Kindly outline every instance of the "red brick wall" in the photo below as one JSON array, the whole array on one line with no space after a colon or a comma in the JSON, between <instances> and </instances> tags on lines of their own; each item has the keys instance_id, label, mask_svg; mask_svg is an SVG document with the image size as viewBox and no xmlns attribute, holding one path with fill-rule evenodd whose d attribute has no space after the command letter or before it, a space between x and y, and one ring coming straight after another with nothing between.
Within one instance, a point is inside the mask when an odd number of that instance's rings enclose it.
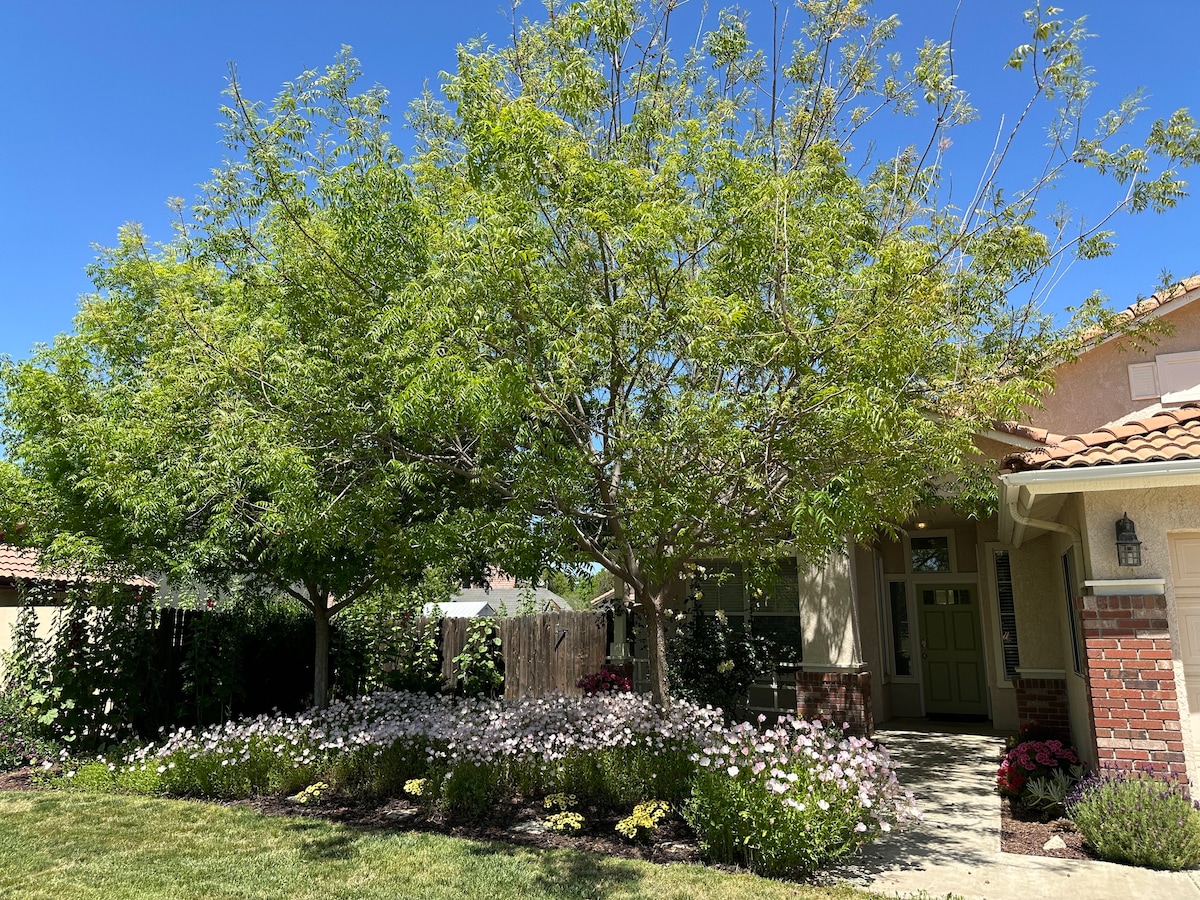
<instances>
[{"instance_id":1,"label":"red brick wall","mask_svg":"<svg viewBox=\"0 0 1200 900\"><path fill-rule=\"evenodd\" d=\"M1022 729L1031 725L1038 725L1049 731L1058 733L1069 743L1071 734L1068 696L1066 682L1064 678L1027 678L1019 677L1013 681L1019 724Z\"/></svg>"},{"instance_id":2,"label":"red brick wall","mask_svg":"<svg viewBox=\"0 0 1200 900\"><path fill-rule=\"evenodd\" d=\"M869 736L873 731L873 717L871 705L870 672L814 672L798 671L797 676L797 717L807 720L819 719L833 724L840 728L843 723L849 724L849 732L861 736Z\"/></svg>"},{"instance_id":3,"label":"red brick wall","mask_svg":"<svg viewBox=\"0 0 1200 900\"><path fill-rule=\"evenodd\" d=\"M1168 771L1182 779L1187 777L1174 672L1172 645L1167 621L1166 598L1159 595L1082 597L1078 601L1087 656L1087 677L1098 764L1130 768L1151 764L1160 772Z\"/></svg>"}]
</instances>

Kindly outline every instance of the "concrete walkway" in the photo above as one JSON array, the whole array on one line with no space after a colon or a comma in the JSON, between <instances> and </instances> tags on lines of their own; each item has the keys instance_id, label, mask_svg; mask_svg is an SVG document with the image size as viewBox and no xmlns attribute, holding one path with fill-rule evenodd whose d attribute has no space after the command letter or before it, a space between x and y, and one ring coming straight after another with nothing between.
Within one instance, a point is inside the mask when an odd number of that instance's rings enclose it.
<instances>
[{"instance_id":1,"label":"concrete walkway","mask_svg":"<svg viewBox=\"0 0 1200 900\"><path fill-rule=\"evenodd\" d=\"M1140 897L1155 900L1200 900L1200 872L1166 873L1103 862L1042 858L1000 852L1000 800L993 790L996 767L1005 742L1002 734L971 732L971 726L896 720L875 733L875 739L886 746L897 764L900 782L915 793L924 817L923 824L888 836L869 847L850 864L829 874L888 896L910 896L924 890L930 898L941 898L951 892L969 900L1121 900Z\"/></svg>"}]
</instances>

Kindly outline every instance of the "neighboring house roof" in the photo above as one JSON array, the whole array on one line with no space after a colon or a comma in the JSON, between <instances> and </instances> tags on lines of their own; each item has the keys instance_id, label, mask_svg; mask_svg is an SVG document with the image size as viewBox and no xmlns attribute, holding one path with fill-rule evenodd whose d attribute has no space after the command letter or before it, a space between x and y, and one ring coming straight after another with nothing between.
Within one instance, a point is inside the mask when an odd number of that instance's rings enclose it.
<instances>
[{"instance_id":1,"label":"neighboring house roof","mask_svg":"<svg viewBox=\"0 0 1200 900\"><path fill-rule=\"evenodd\" d=\"M440 604L438 608L443 617L513 616L522 614L531 604L535 613L568 611L572 608L562 597L544 588L529 589L525 588L466 588L457 593L452 601ZM427 616L432 612L433 604L427 604L422 612Z\"/></svg>"},{"instance_id":2,"label":"neighboring house roof","mask_svg":"<svg viewBox=\"0 0 1200 900\"><path fill-rule=\"evenodd\" d=\"M496 612L489 603L476 601L452 601L444 603L437 604L436 607L441 616L447 618L470 618L495 616ZM433 613L435 604L425 604L422 613L427 616Z\"/></svg>"},{"instance_id":3,"label":"neighboring house roof","mask_svg":"<svg viewBox=\"0 0 1200 900\"><path fill-rule=\"evenodd\" d=\"M1016 453L1005 457L1002 463L1003 471L1014 472L1185 460L1200 460L1200 406L1190 405L1172 409L1164 409L1147 418L1119 425L1107 426L1091 433L1068 436L1047 435L1045 448Z\"/></svg>"},{"instance_id":4,"label":"neighboring house roof","mask_svg":"<svg viewBox=\"0 0 1200 900\"><path fill-rule=\"evenodd\" d=\"M21 548L8 544L0 544L0 581L8 581L38 579L45 579L48 575L40 569L37 552L30 549Z\"/></svg>"},{"instance_id":5,"label":"neighboring house roof","mask_svg":"<svg viewBox=\"0 0 1200 900\"><path fill-rule=\"evenodd\" d=\"M23 581L47 581L62 582L82 580L90 582L103 580L92 576L80 576L75 573L41 569L38 552L34 549L18 547L12 544L0 543L0 586L9 587ZM157 583L141 577L135 577L121 582L136 587L155 588Z\"/></svg>"},{"instance_id":6,"label":"neighboring house roof","mask_svg":"<svg viewBox=\"0 0 1200 900\"><path fill-rule=\"evenodd\" d=\"M487 602L500 615L518 615L531 604L536 612L570 611L571 607L565 599L545 588L502 588L494 587L489 590L481 588L467 588L460 591L455 597L455 601Z\"/></svg>"}]
</instances>

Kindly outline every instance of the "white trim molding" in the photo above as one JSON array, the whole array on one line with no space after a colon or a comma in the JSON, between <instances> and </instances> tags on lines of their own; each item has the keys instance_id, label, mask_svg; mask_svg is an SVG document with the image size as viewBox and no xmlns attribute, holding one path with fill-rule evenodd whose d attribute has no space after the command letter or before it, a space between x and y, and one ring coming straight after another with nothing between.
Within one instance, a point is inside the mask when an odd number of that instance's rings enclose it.
<instances>
[{"instance_id":1,"label":"white trim molding","mask_svg":"<svg viewBox=\"0 0 1200 900\"><path fill-rule=\"evenodd\" d=\"M1084 587L1092 589L1093 594L1099 596L1156 595L1165 595L1165 578L1142 578L1140 579L1115 579L1087 580L1083 582Z\"/></svg>"},{"instance_id":2,"label":"white trim molding","mask_svg":"<svg viewBox=\"0 0 1200 900\"><path fill-rule=\"evenodd\" d=\"M1057 680L1066 680L1066 671L1063 669L1042 669L1022 667L1017 667L1016 671L1019 678L1028 679Z\"/></svg>"}]
</instances>

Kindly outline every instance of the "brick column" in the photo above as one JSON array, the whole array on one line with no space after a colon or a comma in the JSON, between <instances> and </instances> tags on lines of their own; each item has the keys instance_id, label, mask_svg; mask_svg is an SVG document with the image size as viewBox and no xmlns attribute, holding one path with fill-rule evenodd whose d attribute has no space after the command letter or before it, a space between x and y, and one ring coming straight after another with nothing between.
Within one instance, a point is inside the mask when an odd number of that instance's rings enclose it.
<instances>
[{"instance_id":1,"label":"brick column","mask_svg":"<svg viewBox=\"0 0 1200 900\"><path fill-rule=\"evenodd\" d=\"M869 671L797 671L797 718L811 721L819 719L840 728L843 723L848 723L850 733L861 736L869 736L873 731L873 715L871 701L871 684Z\"/></svg>"},{"instance_id":2,"label":"brick column","mask_svg":"<svg viewBox=\"0 0 1200 900\"><path fill-rule=\"evenodd\" d=\"M1155 595L1081 597L1078 601L1087 658L1087 676L1097 764L1135 769L1149 763L1159 772L1169 772L1184 781L1187 777L1165 596Z\"/></svg>"},{"instance_id":3,"label":"brick column","mask_svg":"<svg viewBox=\"0 0 1200 900\"><path fill-rule=\"evenodd\" d=\"M1050 732L1056 733L1069 744L1071 732L1068 695L1065 677L1057 678L1029 678L1021 676L1014 680L1014 690L1020 729L1036 725Z\"/></svg>"}]
</instances>

